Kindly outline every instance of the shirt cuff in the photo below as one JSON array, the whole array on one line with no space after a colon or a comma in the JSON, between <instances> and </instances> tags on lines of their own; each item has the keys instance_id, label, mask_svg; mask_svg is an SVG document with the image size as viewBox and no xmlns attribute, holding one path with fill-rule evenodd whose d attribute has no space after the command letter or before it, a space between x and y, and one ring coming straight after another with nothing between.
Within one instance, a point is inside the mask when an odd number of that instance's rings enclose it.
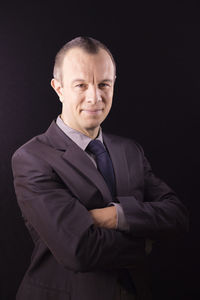
<instances>
[{"instance_id":1,"label":"shirt cuff","mask_svg":"<svg viewBox=\"0 0 200 300\"><path fill-rule=\"evenodd\" d=\"M129 231L129 224L127 223L125 215L122 207L119 203L112 202L107 206L113 206L113 204L116 208L117 212L117 220L116 229L120 230L121 231Z\"/></svg>"}]
</instances>

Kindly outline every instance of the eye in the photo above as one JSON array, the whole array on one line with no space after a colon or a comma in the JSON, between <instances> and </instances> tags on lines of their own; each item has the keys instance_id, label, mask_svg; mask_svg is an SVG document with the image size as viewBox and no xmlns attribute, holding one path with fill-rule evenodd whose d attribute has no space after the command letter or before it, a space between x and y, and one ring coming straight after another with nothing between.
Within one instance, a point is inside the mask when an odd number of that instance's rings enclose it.
<instances>
[{"instance_id":1,"label":"eye","mask_svg":"<svg viewBox=\"0 0 200 300\"><path fill-rule=\"evenodd\" d=\"M104 88L109 87L111 86L107 83L103 83L105 82L101 83L97 86L99 86L99 88Z\"/></svg>"},{"instance_id":2,"label":"eye","mask_svg":"<svg viewBox=\"0 0 200 300\"><path fill-rule=\"evenodd\" d=\"M86 88L86 84L82 83L81 84L77 84L75 87L83 89Z\"/></svg>"}]
</instances>

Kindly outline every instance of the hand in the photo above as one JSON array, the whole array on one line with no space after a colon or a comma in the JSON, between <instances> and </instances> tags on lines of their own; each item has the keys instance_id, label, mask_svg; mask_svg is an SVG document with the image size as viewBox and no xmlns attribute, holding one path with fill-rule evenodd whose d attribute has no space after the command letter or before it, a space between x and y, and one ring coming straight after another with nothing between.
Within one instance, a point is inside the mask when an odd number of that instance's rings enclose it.
<instances>
[{"instance_id":1,"label":"hand","mask_svg":"<svg viewBox=\"0 0 200 300\"><path fill-rule=\"evenodd\" d=\"M102 227L110 229L116 229L117 223L117 211L115 206L109 206L109 207L98 209L94 209L89 211L93 219L95 225L99 227Z\"/></svg>"}]
</instances>

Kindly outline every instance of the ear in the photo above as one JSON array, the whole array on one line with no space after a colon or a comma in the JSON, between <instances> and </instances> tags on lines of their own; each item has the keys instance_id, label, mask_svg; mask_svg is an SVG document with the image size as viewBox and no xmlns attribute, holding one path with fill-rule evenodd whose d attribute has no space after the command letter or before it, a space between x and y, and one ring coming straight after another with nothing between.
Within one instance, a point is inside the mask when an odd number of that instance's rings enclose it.
<instances>
[{"instance_id":1,"label":"ear","mask_svg":"<svg viewBox=\"0 0 200 300\"><path fill-rule=\"evenodd\" d=\"M63 100L63 90L62 86L60 82L54 78L51 80L51 85L52 87L55 91L60 99L61 103Z\"/></svg>"}]
</instances>

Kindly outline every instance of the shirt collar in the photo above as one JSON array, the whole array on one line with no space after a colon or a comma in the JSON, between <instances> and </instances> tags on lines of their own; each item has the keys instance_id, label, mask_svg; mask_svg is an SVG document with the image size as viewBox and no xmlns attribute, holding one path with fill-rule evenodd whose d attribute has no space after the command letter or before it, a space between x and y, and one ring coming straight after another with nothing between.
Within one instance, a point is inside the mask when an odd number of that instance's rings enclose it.
<instances>
[{"instance_id":1,"label":"shirt collar","mask_svg":"<svg viewBox=\"0 0 200 300\"><path fill-rule=\"evenodd\" d=\"M63 121L60 116L58 116L56 122L56 123L63 132L74 142L83 150L85 151L86 148L92 139L84 134L70 127L66 124ZM96 139L97 140L101 141L103 143L102 131L101 126L99 132L99 133Z\"/></svg>"}]
</instances>

